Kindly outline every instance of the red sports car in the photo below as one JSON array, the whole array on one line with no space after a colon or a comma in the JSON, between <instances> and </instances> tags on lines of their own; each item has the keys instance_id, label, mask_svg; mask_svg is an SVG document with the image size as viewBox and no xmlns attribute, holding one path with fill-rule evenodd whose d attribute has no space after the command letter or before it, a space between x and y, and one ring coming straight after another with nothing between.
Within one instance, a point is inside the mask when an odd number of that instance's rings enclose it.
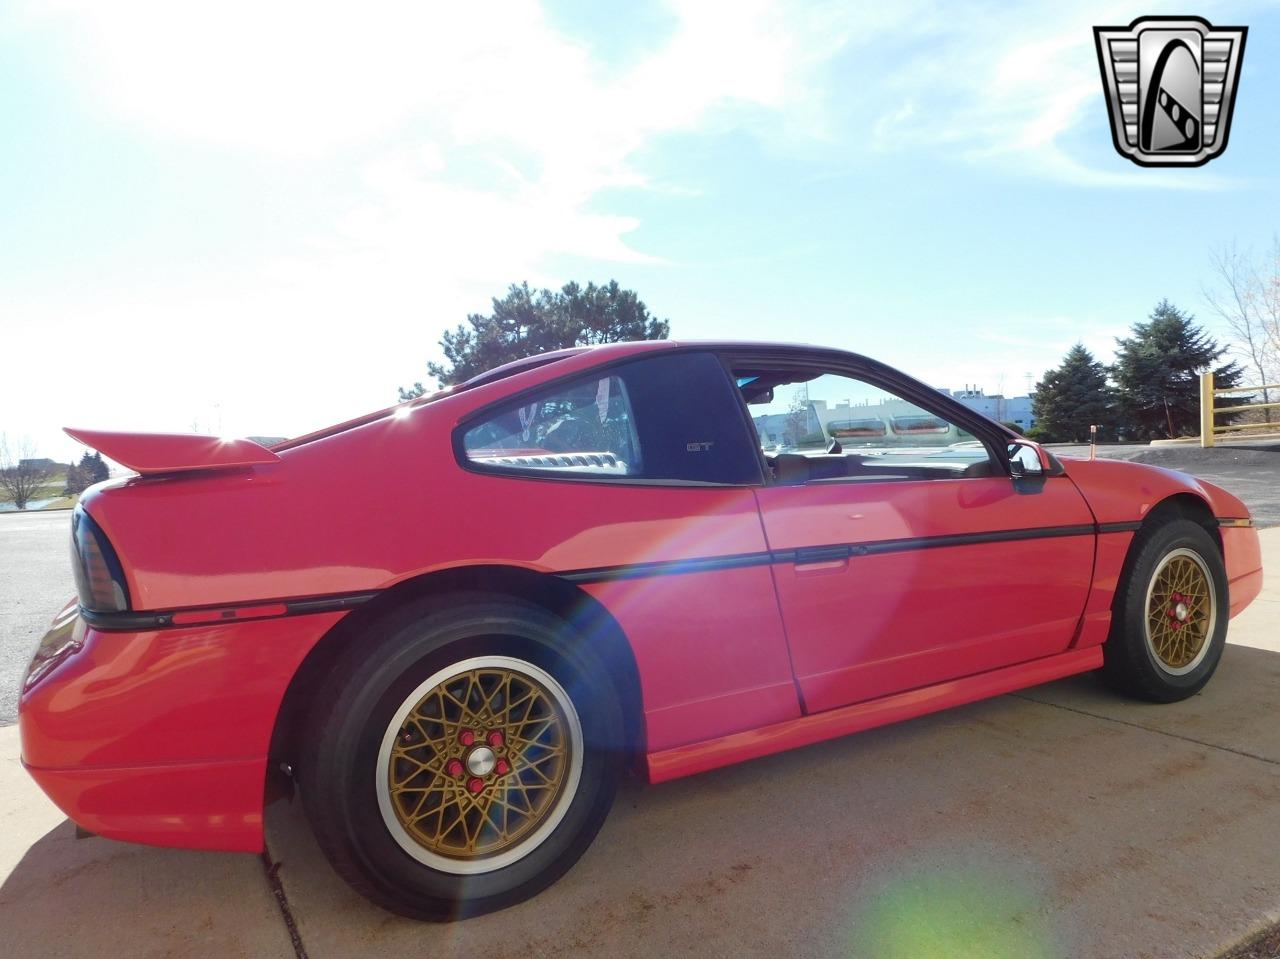
<instances>
[{"instance_id":1,"label":"red sports car","mask_svg":"<svg viewBox=\"0 0 1280 959\"><path fill-rule=\"evenodd\" d=\"M655 783L1094 669L1129 695L1173 702L1206 684L1222 653L1228 621L1261 590L1260 545L1246 509L1234 495L1180 473L1114 461L1065 461L895 369L848 352L797 346L648 342L559 351L504 366L447 391L268 448L240 439L68 431L139 474L92 487L73 515L72 556L79 591L39 647L24 682L20 708L23 759L32 776L73 821L99 835L159 845L260 851L265 800L296 782L319 842L338 872L372 901L401 914L438 919L494 909L532 895L564 873L595 836L629 764Z\"/></svg>"}]
</instances>

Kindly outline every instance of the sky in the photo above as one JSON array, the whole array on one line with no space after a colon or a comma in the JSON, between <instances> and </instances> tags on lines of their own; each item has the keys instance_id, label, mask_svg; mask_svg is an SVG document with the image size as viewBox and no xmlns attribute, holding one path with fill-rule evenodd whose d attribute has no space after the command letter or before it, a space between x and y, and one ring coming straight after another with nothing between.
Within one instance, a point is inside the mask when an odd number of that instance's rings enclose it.
<instances>
[{"instance_id":1,"label":"sky","mask_svg":"<svg viewBox=\"0 0 1280 959\"><path fill-rule=\"evenodd\" d=\"M671 323L673 339L738 338L808 342L868 353L938 386L1021 394L1077 340L1108 361L1116 339L1166 297L1221 334L1204 295L1211 249L1231 242L1261 251L1280 227L1280 9L1269 4L970 3L600 2L514 0L504 4L99 2L6 0L0 15L0 432L65 461L81 451L60 426L285 437L395 403L398 386L424 379L441 334L522 280L539 287L615 279ZM1091 29L1163 12L1250 27L1228 150L1204 167L1187 170L1140 169L1113 150Z\"/></svg>"}]
</instances>

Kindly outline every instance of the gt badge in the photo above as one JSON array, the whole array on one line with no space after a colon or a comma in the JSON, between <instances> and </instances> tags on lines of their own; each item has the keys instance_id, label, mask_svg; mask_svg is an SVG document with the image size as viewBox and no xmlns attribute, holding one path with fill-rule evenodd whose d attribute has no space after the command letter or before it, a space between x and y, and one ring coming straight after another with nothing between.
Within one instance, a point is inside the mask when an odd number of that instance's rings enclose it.
<instances>
[{"instance_id":1,"label":"gt badge","mask_svg":"<svg viewBox=\"0 0 1280 959\"><path fill-rule=\"evenodd\" d=\"M1239 71L1247 32L1247 27L1215 27L1199 17L1145 17L1134 20L1128 27L1094 27L1094 33L1115 148L1123 156L1142 166L1199 166L1220 154L1226 148Z\"/></svg>"}]
</instances>

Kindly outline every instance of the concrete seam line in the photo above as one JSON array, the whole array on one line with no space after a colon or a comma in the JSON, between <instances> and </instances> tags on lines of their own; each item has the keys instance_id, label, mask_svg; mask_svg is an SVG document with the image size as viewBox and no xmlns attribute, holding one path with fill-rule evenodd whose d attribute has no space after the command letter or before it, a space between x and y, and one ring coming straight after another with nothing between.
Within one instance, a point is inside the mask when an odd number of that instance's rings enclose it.
<instances>
[{"instance_id":1,"label":"concrete seam line","mask_svg":"<svg viewBox=\"0 0 1280 959\"><path fill-rule=\"evenodd\" d=\"M1243 750L1207 742L1183 735L1149 727L1138 723L1094 713L1078 708L1036 699L1020 693L1010 693L1011 697L1038 704L1071 712L1085 716L1111 722L1208 748L1263 762L1272 765L1280 765L1280 761Z\"/></svg>"},{"instance_id":2,"label":"concrete seam line","mask_svg":"<svg viewBox=\"0 0 1280 959\"><path fill-rule=\"evenodd\" d=\"M309 959L291 910L284 888L279 876L280 862L274 861L264 840L264 846L260 857L263 864L265 877L276 902L292 943L296 959Z\"/></svg>"}]
</instances>

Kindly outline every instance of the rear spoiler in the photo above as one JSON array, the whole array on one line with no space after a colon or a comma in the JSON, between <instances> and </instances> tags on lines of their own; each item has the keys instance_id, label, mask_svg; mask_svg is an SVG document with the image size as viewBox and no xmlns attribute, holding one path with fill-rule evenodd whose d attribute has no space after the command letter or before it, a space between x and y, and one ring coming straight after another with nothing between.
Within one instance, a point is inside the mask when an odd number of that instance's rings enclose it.
<instances>
[{"instance_id":1,"label":"rear spoiler","mask_svg":"<svg viewBox=\"0 0 1280 959\"><path fill-rule=\"evenodd\" d=\"M247 439L226 439L194 434L138 433L98 431L63 428L69 436L124 466L141 474L152 474L199 470L227 469L278 462L280 457L266 447Z\"/></svg>"}]
</instances>

